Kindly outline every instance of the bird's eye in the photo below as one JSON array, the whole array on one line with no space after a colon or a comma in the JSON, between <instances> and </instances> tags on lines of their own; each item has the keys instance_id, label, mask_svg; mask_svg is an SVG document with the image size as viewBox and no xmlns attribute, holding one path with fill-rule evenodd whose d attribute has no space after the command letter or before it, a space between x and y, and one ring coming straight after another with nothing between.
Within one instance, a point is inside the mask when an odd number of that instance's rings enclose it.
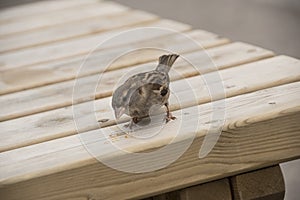
<instances>
[{"instance_id":1,"label":"bird's eye","mask_svg":"<svg viewBox=\"0 0 300 200\"><path fill-rule=\"evenodd\" d=\"M141 87L138 89L139 94L142 95L143 95L144 92L143 91Z\"/></svg>"},{"instance_id":2,"label":"bird's eye","mask_svg":"<svg viewBox=\"0 0 300 200\"><path fill-rule=\"evenodd\" d=\"M163 91L162 89L160 94L163 96L165 96L168 92L168 88L164 88Z\"/></svg>"}]
</instances>

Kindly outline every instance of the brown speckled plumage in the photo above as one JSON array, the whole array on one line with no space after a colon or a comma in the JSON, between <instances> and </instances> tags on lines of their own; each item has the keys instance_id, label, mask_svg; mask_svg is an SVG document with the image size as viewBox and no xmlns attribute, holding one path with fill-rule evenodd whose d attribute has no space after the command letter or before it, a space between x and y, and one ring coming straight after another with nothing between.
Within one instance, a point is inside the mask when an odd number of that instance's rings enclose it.
<instances>
[{"instance_id":1,"label":"brown speckled plumage","mask_svg":"<svg viewBox=\"0 0 300 200\"><path fill-rule=\"evenodd\" d=\"M167 112L166 122L174 118L169 111L168 105L168 101L170 93L169 88L169 82L170 82L168 73L171 67L175 61L178 57L175 53L170 55L164 55L159 58L159 63L155 70L147 72L134 75L127 79L124 84L123 84L114 91L112 101L112 105L114 109L116 118L118 118L125 114L129 115L132 119L133 123L137 123L143 118L148 116L150 108L155 105L166 106Z\"/></svg>"}]
</instances>

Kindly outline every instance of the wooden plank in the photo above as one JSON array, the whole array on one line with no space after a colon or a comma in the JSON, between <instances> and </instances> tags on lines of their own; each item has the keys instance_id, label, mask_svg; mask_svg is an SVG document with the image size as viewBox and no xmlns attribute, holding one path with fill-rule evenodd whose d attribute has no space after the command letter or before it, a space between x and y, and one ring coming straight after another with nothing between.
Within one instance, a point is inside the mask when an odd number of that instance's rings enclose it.
<instances>
[{"instance_id":1,"label":"wooden plank","mask_svg":"<svg viewBox=\"0 0 300 200\"><path fill-rule=\"evenodd\" d=\"M231 183L232 181L234 199L239 200L283 200L285 193L285 186L283 176L279 165L263 169L257 171L249 172L232 177L231 178Z\"/></svg>"},{"instance_id":2,"label":"wooden plank","mask_svg":"<svg viewBox=\"0 0 300 200\"><path fill-rule=\"evenodd\" d=\"M74 7L80 7L89 4L99 3L102 0L71 0L73 1L67 0L54 1L52 0L48 0L46 1L41 1L33 3L28 4L24 4L4 9L1 9L0 16L0 23L6 23L10 22L14 20L25 19L23 18L31 16L36 16L36 15L40 16L46 13L62 10L68 9ZM40 9L43 8L45 9Z\"/></svg>"},{"instance_id":3,"label":"wooden plank","mask_svg":"<svg viewBox=\"0 0 300 200\"><path fill-rule=\"evenodd\" d=\"M73 114L73 108L71 106L42 113L0 123L0 128L2 132L0 144L0 152L5 151L49 140L76 134L77 130L74 123ZM224 81L226 96L230 97L263 89L300 80L299 73L295 70L299 69L299 61L297 65L293 64L294 60L282 57L278 57L230 69L220 71ZM200 76L187 79L195 89L195 94L199 95L196 103L187 93L191 90L181 89L182 80L176 81L171 83L172 90L177 91L177 96L181 97L181 107L183 108L199 104L207 103L211 100L208 92L205 88L205 84ZM98 120L108 119L108 121L100 124L104 127L115 124L114 117L110 106L111 98L109 97L95 101L95 114ZM91 116L88 107L88 103L81 104L82 110L81 116L78 116L81 121L86 121L86 130L98 129L98 125L90 124L86 117ZM180 107L171 94L171 111ZM236 74L248 74L248 79L244 76L236 77ZM268 74L274 71L277 75L271 76ZM258 75L257 71L262 71ZM291 73L285 73L286 70Z\"/></svg>"},{"instance_id":4,"label":"wooden plank","mask_svg":"<svg viewBox=\"0 0 300 200\"><path fill-rule=\"evenodd\" d=\"M153 21L158 18L157 16L143 12L139 11L129 11L125 9L116 13L114 12L104 15L97 17L85 19L78 21L63 24L49 27L30 32L26 32L20 35L9 37L0 38L0 53L6 53L11 51L23 49L28 48L35 46L39 46L60 41L73 39L79 37L86 36L90 34L94 34L118 28L125 27L128 25L138 24L147 21Z\"/></svg>"},{"instance_id":5,"label":"wooden plank","mask_svg":"<svg viewBox=\"0 0 300 200\"><path fill-rule=\"evenodd\" d=\"M191 26L180 23L174 21L166 20L155 21L155 22L136 25L116 30L114 30L94 35L67 41L63 41L59 43L50 44L46 46L35 47L31 48L0 55L0 71L14 68L27 66L32 65L43 64L52 61L61 62L65 58L70 57L87 56L90 51L94 49L100 44L116 35L120 34L125 31L131 30L136 28L147 27L153 27L169 29L179 32L189 30ZM111 42L107 43L101 45L101 48L105 48L127 44L160 36L169 34L171 33L166 31L161 30L154 33L154 31L150 32L144 32L144 34L140 34L140 32L136 32L130 36L132 37L125 40L112 40Z\"/></svg>"},{"instance_id":6,"label":"wooden plank","mask_svg":"<svg viewBox=\"0 0 300 200\"><path fill-rule=\"evenodd\" d=\"M32 31L43 28L53 26L60 24L64 24L70 22L106 15L112 15L123 11L128 9L128 8L119 4L111 2L104 2L100 4L88 4L76 7L72 9L68 9L57 11L54 13L48 13L38 17L34 16L30 17L22 18L12 22L8 23L0 24L0 37L9 37L26 32Z\"/></svg>"},{"instance_id":7,"label":"wooden plank","mask_svg":"<svg viewBox=\"0 0 300 200\"><path fill-rule=\"evenodd\" d=\"M201 124L197 130L197 138L187 152L177 161L168 167L158 171L139 174L124 173L109 168L96 162L86 150L77 136L72 136L6 152L0 154L1 184L0 194L7 199L36 199L40 198L47 199L65 199L75 197L91 197L101 199L117 199L140 198L154 194L171 191L176 189L217 179L268 166L299 157L300 128L299 124L300 116L299 96L300 88L300 82L290 84L255 92L226 99L226 119L221 137L211 153L203 159L198 159L199 148L206 133L206 125L210 126L211 107L210 103L198 106L201 111ZM138 152L153 148L154 146L158 148L166 144L173 138L179 123L174 121L167 124L158 137L147 139L147 143L143 140L139 140L133 137L127 138L123 135L115 136L120 139L113 142L121 148ZM105 137L96 130L85 134L91 134L91 142L105 150L107 144L103 143ZM198 110L188 108L188 112L192 115ZM195 123L199 119L191 117L190 123ZM138 168L144 163L131 163ZM180 120L180 112L174 113ZM14 192L18 188L18 193Z\"/></svg>"},{"instance_id":8,"label":"wooden plank","mask_svg":"<svg viewBox=\"0 0 300 200\"><path fill-rule=\"evenodd\" d=\"M197 45L190 42L186 37L189 37L202 45L203 48L209 48L228 43L228 39L223 38L216 35L215 34L200 30L194 30L183 33L187 36L180 35L182 34L174 34L152 38L151 39L125 45L98 51L93 54L85 61L85 65L89 67L81 73L77 75L77 71L79 70L84 58L82 56L65 60L61 63L48 64L44 64L36 66L31 66L7 70L0 73L0 94L5 94L41 86L73 79L76 77L81 77L89 75L101 73L106 67L103 60L114 60L116 55L135 49L141 49L141 53L137 56L134 54L129 54L119 61L111 64L109 70L115 70L124 67L152 61L156 61L162 52L157 50L149 50L150 46L162 49L166 49L180 53L184 53L202 49ZM21 74L23 75L22 79L16 79L15 77ZM148 47L148 51L144 48L142 47Z\"/></svg>"},{"instance_id":9,"label":"wooden plank","mask_svg":"<svg viewBox=\"0 0 300 200\"><path fill-rule=\"evenodd\" d=\"M93 75L75 81L80 81L80 96L72 99L74 81L69 81L24 91L1 96L0 99L0 103L3 107L0 113L0 121L7 120L40 112L58 108L94 99L94 93L90 95L88 88L97 86L95 84L100 75ZM215 70L211 68L212 63L210 57L219 69L222 69L241 64L253 61L272 56L272 52L250 45L242 43L235 43L210 49L206 52L202 51L190 53L183 56L189 60L193 61L196 66L201 66L202 73L206 73ZM105 73L101 81L101 87L97 87L96 96L98 98L106 97L112 94L112 86L116 84L119 78L129 71L133 72L134 71L139 72L152 69L158 64L156 63L146 63L148 64L130 67L108 72ZM196 75L199 73L193 66L182 59L181 61L177 62L173 68L175 70L180 74L171 73L170 75L172 80ZM291 79L298 75L291 69ZM291 65L292 69L297 65ZM211 57L205 55L207 53ZM254 49L256 51L249 51Z\"/></svg>"}]
</instances>

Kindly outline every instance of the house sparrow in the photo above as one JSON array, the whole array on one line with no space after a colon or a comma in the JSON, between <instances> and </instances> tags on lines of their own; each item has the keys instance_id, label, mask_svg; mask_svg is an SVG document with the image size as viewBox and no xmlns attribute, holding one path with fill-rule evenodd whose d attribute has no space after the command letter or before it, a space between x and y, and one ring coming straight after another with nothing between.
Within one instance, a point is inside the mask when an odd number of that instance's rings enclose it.
<instances>
[{"instance_id":1,"label":"house sparrow","mask_svg":"<svg viewBox=\"0 0 300 200\"><path fill-rule=\"evenodd\" d=\"M124 114L129 115L132 119L129 125L130 129L134 123L138 123L141 119L149 116L149 112L151 107L155 105L166 106L166 123L172 120L176 119L176 117L173 117L169 109L169 105L168 101L170 93L169 86L170 79L168 73L175 60L180 56L175 54L170 55L164 55L159 57L159 61L158 65L155 70L147 72L134 75L129 78L120 86L114 91L112 99L112 106L114 110L116 119L118 119Z\"/></svg>"}]
</instances>

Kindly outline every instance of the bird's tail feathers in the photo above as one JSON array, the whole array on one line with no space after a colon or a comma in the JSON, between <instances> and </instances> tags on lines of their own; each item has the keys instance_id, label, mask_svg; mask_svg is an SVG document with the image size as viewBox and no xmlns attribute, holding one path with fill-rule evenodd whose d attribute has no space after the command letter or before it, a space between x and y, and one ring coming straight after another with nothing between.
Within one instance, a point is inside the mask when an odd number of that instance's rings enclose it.
<instances>
[{"instance_id":1,"label":"bird's tail feathers","mask_svg":"<svg viewBox=\"0 0 300 200\"><path fill-rule=\"evenodd\" d=\"M159 63L156 69L156 70L161 71L167 72L171 69L170 68L179 56L180 55L175 54L171 54L169 55L163 55L159 57Z\"/></svg>"},{"instance_id":2,"label":"bird's tail feathers","mask_svg":"<svg viewBox=\"0 0 300 200\"><path fill-rule=\"evenodd\" d=\"M170 66L171 67L175 61L179 56L180 55L175 54L171 54L169 55L163 55L159 57L159 64L164 65Z\"/></svg>"}]
</instances>

